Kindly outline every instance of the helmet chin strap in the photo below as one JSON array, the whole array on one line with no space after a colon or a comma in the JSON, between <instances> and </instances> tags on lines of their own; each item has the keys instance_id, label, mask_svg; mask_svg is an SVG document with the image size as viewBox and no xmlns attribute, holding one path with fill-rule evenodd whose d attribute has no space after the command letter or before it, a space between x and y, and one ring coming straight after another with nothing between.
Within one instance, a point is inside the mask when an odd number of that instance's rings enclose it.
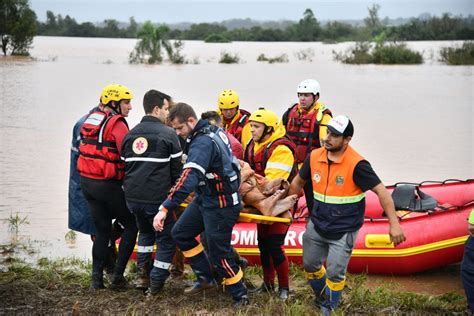
<instances>
[{"instance_id":1,"label":"helmet chin strap","mask_svg":"<svg viewBox=\"0 0 474 316\"><path fill-rule=\"evenodd\" d=\"M123 114L121 113L120 102L120 101L111 101L110 105L109 106L112 110L119 114ZM117 106L112 105L115 104L112 102L117 102Z\"/></svg>"},{"instance_id":2,"label":"helmet chin strap","mask_svg":"<svg viewBox=\"0 0 474 316\"><path fill-rule=\"evenodd\" d=\"M269 134L270 134L273 129L272 127L266 126L265 125L265 129L264 131L260 137L257 142L260 143L265 136Z\"/></svg>"}]
</instances>

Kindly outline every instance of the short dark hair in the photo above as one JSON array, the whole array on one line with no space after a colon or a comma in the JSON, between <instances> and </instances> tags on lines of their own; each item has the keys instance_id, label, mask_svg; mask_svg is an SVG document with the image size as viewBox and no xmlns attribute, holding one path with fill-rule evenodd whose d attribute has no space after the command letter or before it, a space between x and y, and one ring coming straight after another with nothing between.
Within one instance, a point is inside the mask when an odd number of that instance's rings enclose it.
<instances>
[{"instance_id":1,"label":"short dark hair","mask_svg":"<svg viewBox=\"0 0 474 316\"><path fill-rule=\"evenodd\" d=\"M160 109L163 107L165 98L170 104L172 100L170 96L162 92L152 89L147 92L144 96L143 100L143 104L144 110L146 114L150 114L154 111L153 110L157 105Z\"/></svg>"},{"instance_id":2,"label":"short dark hair","mask_svg":"<svg viewBox=\"0 0 474 316\"><path fill-rule=\"evenodd\" d=\"M185 103L180 102L180 103L175 104L170 111L169 114L168 118L170 122L176 119L181 123L185 122L191 117L195 119L197 119L196 113L195 112L193 108L189 105Z\"/></svg>"},{"instance_id":3,"label":"short dark hair","mask_svg":"<svg viewBox=\"0 0 474 316\"><path fill-rule=\"evenodd\" d=\"M220 124L222 121L222 119L220 115L215 111L206 111L208 112L203 112L201 115L201 119L209 120L213 120L217 123L215 124Z\"/></svg>"}]
</instances>

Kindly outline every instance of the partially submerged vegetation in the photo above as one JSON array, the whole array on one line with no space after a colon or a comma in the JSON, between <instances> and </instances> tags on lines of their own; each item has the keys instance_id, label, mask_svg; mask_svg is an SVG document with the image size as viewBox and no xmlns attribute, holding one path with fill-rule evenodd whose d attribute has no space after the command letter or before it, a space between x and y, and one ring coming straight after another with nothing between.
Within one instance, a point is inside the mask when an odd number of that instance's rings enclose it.
<instances>
[{"instance_id":1,"label":"partially submerged vegetation","mask_svg":"<svg viewBox=\"0 0 474 316\"><path fill-rule=\"evenodd\" d=\"M334 59L347 64L419 64L423 63L423 55L408 48L405 43L399 43L395 42L389 43L383 41L375 44L368 42L357 42L354 47L345 52L339 52L333 51Z\"/></svg>"},{"instance_id":2,"label":"partially submerged vegetation","mask_svg":"<svg viewBox=\"0 0 474 316\"><path fill-rule=\"evenodd\" d=\"M169 29L165 26L161 26L157 27L148 20L138 31L137 38L138 36L138 41L134 49L130 55L129 58L130 63L138 63L159 64L163 62L163 49L166 53L170 62L176 64L181 64L185 63L185 58L181 54L184 45L180 40L171 42L168 37Z\"/></svg>"},{"instance_id":3,"label":"partially submerged vegetation","mask_svg":"<svg viewBox=\"0 0 474 316\"><path fill-rule=\"evenodd\" d=\"M270 64L275 63L287 63L289 62L288 55L286 54L282 54L278 56L274 57L268 57L264 54L262 53L257 57L257 61L264 61L270 63Z\"/></svg>"},{"instance_id":4,"label":"partially submerged vegetation","mask_svg":"<svg viewBox=\"0 0 474 316\"><path fill-rule=\"evenodd\" d=\"M105 290L93 291L89 289L91 267L89 262L71 258L53 261L43 258L38 261L36 266L17 260L12 260L0 275L0 292L2 296L0 303L0 313L13 314L105 313L122 314L172 314L191 315L214 314L235 314L230 297L221 291L204 296L188 297L183 294L183 289L189 281L185 279L170 280L165 287L164 292L151 298L139 290L131 289L119 291ZM341 306L337 314L352 313L375 314L382 313L457 314L466 312L464 296L453 293L437 296L400 292L388 284L372 290L366 285L366 277L362 275L349 275ZM318 315L319 311L312 306L313 295L303 276L300 266L290 266L290 276L292 293L289 301L283 304L270 294L260 294L251 296L251 304L237 312L242 315ZM258 285L261 281L261 269L257 267L249 267L246 271L246 283ZM128 277L134 278L136 271L132 262Z\"/></svg>"},{"instance_id":5,"label":"partially submerged vegetation","mask_svg":"<svg viewBox=\"0 0 474 316\"><path fill-rule=\"evenodd\" d=\"M226 52L222 52L219 61L219 63L229 64L240 63L241 61L241 60L238 54L234 54Z\"/></svg>"},{"instance_id":6,"label":"partially submerged vegetation","mask_svg":"<svg viewBox=\"0 0 474 316\"><path fill-rule=\"evenodd\" d=\"M440 52L441 58L440 60L448 65L474 65L474 42L466 42L460 47L448 47L442 48Z\"/></svg>"}]
</instances>

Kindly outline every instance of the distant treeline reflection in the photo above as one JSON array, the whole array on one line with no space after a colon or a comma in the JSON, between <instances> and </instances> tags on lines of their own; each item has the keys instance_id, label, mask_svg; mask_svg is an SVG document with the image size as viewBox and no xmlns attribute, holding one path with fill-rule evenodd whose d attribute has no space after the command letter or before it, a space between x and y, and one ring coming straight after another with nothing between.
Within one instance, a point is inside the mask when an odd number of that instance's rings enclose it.
<instances>
[{"instance_id":1,"label":"distant treeline reflection","mask_svg":"<svg viewBox=\"0 0 474 316\"><path fill-rule=\"evenodd\" d=\"M470 15L466 17L456 17L446 13L440 17L418 18L410 19L407 23L397 26L387 25L387 19L381 20L378 15L380 6L374 4L368 11L368 17L358 26L336 21L332 21L322 25L315 17L311 9L306 9L301 19L297 22L283 24L279 27L270 28L258 26L229 29L221 23L205 23L191 24L189 28L182 30L170 28L167 38L171 39L190 40L202 40L210 42L249 41L301 41L305 42L312 41L334 42L345 41L362 41L371 39L378 34L384 33L387 40L403 41L430 40L474 40L474 17ZM90 37L129 38L136 38L141 25L132 17L126 25L114 19L105 20L99 26L89 22L78 24L75 19L69 16L56 15L48 10L46 22L38 22L38 35L55 36Z\"/></svg>"}]
</instances>

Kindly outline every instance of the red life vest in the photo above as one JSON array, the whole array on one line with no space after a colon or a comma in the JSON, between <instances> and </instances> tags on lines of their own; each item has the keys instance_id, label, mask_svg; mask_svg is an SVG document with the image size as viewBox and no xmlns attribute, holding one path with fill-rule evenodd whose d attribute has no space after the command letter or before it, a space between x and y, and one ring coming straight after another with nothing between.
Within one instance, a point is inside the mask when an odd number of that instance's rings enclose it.
<instances>
[{"instance_id":1,"label":"red life vest","mask_svg":"<svg viewBox=\"0 0 474 316\"><path fill-rule=\"evenodd\" d=\"M319 128L322 122L317 120L318 110L310 112L305 111L301 114L298 110L298 104L295 104L288 109L284 116L283 122L286 128L287 136L296 144L296 148L295 158L298 164L304 162L309 153L314 149L321 147L319 133ZM330 109L324 109L321 118L326 114L332 115Z\"/></svg>"},{"instance_id":2,"label":"red life vest","mask_svg":"<svg viewBox=\"0 0 474 316\"><path fill-rule=\"evenodd\" d=\"M116 143L112 136L111 132L114 126L118 121L122 121L128 126L124 116L117 114L110 114L100 111L95 111L88 115L81 128L81 140L79 148L80 155L78 161L77 169L82 176L89 178L101 180L106 180L111 179L122 180L124 176L124 171L125 163L121 159Z\"/></svg>"},{"instance_id":3,"label":"red life vest","mask_svg":"<svg viewBox=\"0 0 474 316\"><path fill-rule=\"evenodd\" d=\"M254 147L255 143L253 139L249 142L246 148L244 159L256 173L262 176L265 176L265 172L266 166L268 159L272 154L275 149L280 145L285 145L291 150L294 156L296 148L295 144L291 140L285 136L274 141L269 143L268 145L260 149L255 155L254 151ZM288 181L291 181L298 172L296 160L291 171L289 176Z\"/></svg>"},{"instance_id":4,"label":"red life vest","mask_svg":"<svg viewBox=\"0 0 474 316\"><path fill-rule=\"evenodd\" d=\"M241 109L239 109L239 113L236 119L235 116L228 125L224 120L224 127L227 132L231 134L237 139L241 142L241 136L244 125L248 122L249 119L251 114L245 110Z\"/></svg>"}]
</instances>

